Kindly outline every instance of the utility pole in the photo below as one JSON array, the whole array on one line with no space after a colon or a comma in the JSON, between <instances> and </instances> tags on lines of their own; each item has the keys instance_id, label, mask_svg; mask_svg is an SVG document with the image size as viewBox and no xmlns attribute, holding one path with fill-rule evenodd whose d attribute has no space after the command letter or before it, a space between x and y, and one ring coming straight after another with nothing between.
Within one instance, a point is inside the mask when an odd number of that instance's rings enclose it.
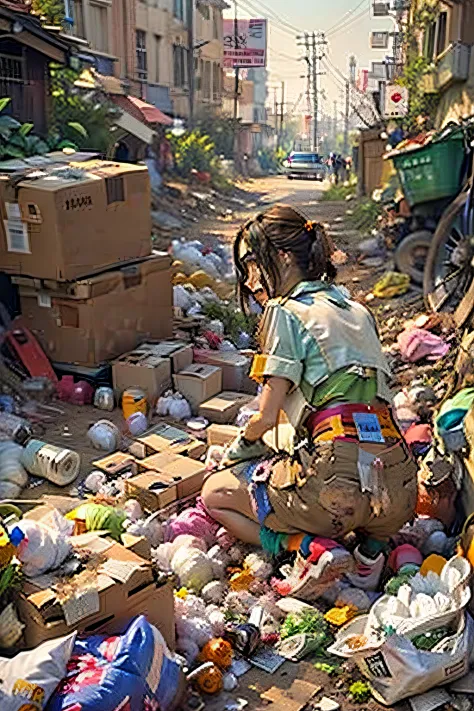
<instances>
[{"instance_id":1,"label":"utility pole","mask_svg":"<svg viewBox=\"0 0 474 711\"><path fill-rule=\"evenodd\" d=\"M187 39L188 41L187 65L189 96L189 128L192 129L194 122L195 85L194 49L195 40L194 35L194 0L186 0Z\"/></svg>"},{"instance_id":2,"label":"utility pole","mask_svg":"<svg viewBox=\"0 0 474 711\"><path fill-rule=\"evenodd\" d=\"M336 99L333 103L333 150L335 153L336 149L337 138L338 118L338 108L337 101Z\"/></svg>"},{"instance_id":3,"label":"utility pole","mask_svg":"<svg viewBox=\"0 0 474 711\"><path fill-rule=\"evenodd\" d=\"M280 139L279 143L281 144L281 142L283 135L284 114L285 98L285 84L282 80L281 85L281 93L280 116Z\"/></svg>"},{"instance_id":4,"label":"utility pole","mask_svg":"<svg viewBox=\"0 0 474 711\"><path fill-rule=\"evenodd\" d=\"M346 81L345 92L345 102L344 125L344 157L347 157L348 149L349 120L350 104L350 85L349 81Z\"/></svg>"},{"instance_id":5,"label":"utility pole","mask_svg":"<svg viewBox=\"0 0 474 711\"><path fill-rule=\"evenodd\" d=\"M318 153L319 147L318 122L318 59L316 37L314 30L312 36L312 73L313 95L313 139L314 151Z\"/></svg>"},{"instance_id":6,"label":"utility pole","mask_svg":"<svg viewBox=\"0 0 474 711\"><path fill-rule=\"evenodd\" d=\"M236 122L238 117L238 108L239 86L239 67L235 65L234 70L235 75L234 86L234 101L233 114L234 122ZM235 11L234 16L234 47L236 51L239 48L238 33L238 9L237 0L234 0Z\"/></svg>"}]
</instances>

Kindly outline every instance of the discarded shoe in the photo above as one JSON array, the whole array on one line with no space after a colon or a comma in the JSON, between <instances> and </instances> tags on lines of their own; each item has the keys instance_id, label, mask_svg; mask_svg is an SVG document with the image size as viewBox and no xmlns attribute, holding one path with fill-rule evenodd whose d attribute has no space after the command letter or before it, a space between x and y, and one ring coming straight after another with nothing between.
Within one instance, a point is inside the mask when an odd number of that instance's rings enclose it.
<instances>
[{"instance_id":1,"label":"discarded shoe","mask_svg":"<svg viewBox=\"0 0 474 711\"><path fill-rule=\"evenodd\" d=\"M285 579L281 581L275 581L275 588L282 596L291 595L301 600L313 601L318 598L339 579L354 569L355 563L353 556L345 549L341 547L326 551L321 555L316 563L309 562L302 557L298 556L293 567Z\"/></svg>"},{"instance_id":2,"label":"discarded shoe","mask_svg":"<svg viewBox=\"0 0 474 711\"><path fill-rule=\"evenodd\" d=\"M369 591L377 591L385 563L385 557L382 551L374 558L363 555L358 546L354 552L354 556L356 564L356 571L348 574L347 577L351 585L362 590Z\"/></svg>"}]
</instances>

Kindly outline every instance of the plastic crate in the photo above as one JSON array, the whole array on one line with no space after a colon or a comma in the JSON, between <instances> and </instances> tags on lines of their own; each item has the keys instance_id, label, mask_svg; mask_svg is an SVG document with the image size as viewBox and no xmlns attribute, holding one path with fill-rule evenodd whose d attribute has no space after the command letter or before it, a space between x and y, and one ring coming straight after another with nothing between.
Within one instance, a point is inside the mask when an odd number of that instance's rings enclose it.
<instances>
[{"instance_id":1,"label":"plastic crate","mask_svg":"<svg viewBox=\"0 0 474 711\"><path fill-rule=\"evenodd\" d=\"M461 188L462 168L465 155L463 136L461 132L455 132L448 139L437 142L433 142L421 148L405 152L393 157L393 162L398 173L405 197L411 207L417 204L441 199L456 195Z\"/></svg>"}]
</instances>

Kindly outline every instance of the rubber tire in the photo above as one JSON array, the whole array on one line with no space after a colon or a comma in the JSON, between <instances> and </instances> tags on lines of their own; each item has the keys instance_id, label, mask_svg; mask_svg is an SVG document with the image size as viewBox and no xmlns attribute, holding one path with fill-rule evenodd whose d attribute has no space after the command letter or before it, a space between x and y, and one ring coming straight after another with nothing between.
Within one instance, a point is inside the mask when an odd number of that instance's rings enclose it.
<instances>
[{"instance_id":1,"label":"rubber tire","mask_svg":"<svg viewBox=\"0 0 474 711\"><path fill-rule=\"evenodd\" d=\"M420 271L412 265L410 257L411 251L416 248L422 246L426 246L428 253L433 237L433 233L427 230L422 230L411 233L402 239L395 252L394 257L395 264L398 270L403 273L409 275L411 280L416 284L423 285L424 275L424 271Z\"/></svg>"},{"instance_id":2,"label":"rubber tire","mask_svg":"<svg viewBox=\"0 0 474 711\"><path fill-rule=\"evenodd\" d=\"M429 312L433 311L430 296L435 290L435 271L438 252L442 247L446 239L446 234L449 234L459 214L461 214L468 199L470 193L465 188L446 209L441 217L434 234L428 254L425 266L423 284L423 293L425 306Z\"/></svg>"}]
</instances>

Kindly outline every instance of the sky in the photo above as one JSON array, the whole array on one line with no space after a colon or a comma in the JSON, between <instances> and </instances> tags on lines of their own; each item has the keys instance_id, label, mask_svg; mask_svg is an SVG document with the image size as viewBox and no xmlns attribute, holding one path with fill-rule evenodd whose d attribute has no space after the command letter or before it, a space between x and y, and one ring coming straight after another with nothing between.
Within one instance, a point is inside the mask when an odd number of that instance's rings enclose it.
<instances>
[{"instance_id":1,"label":"sky","mask_svg":"<svg viewBox=\"0 0 474 711\"><path fill-rule=\"evenodd\" d=\"M269 47L267 67L270 72L269 82L271 96L274 92L272 87L284 81L286 98L290 107L294 105L301 93L305 91L306 81L298 77L306 71L306 63L296 61L302 54L302 49L297 47L296 33L293 28L308 32L317 31L327 32L328 45L326 51L329 61L347 77L349 73L349 59L352 54L356 56L358 68L370 68L371 61L381 61L386 52L371 50L369 44L369 35L372 30L393 30L391 19L371 17L372 0L238 0L238 17L265 17L270 20L269 27ZM334 100L339 101L342 112L342 80L334 77L335 71L319 78L320 88L324 91L326 99L323 103L323 109L332 114ZM224 13L224 17L233 17L233 9ZM306 101L304 97L299 109L305 110Z\"/></svg>"}]
</instances>

